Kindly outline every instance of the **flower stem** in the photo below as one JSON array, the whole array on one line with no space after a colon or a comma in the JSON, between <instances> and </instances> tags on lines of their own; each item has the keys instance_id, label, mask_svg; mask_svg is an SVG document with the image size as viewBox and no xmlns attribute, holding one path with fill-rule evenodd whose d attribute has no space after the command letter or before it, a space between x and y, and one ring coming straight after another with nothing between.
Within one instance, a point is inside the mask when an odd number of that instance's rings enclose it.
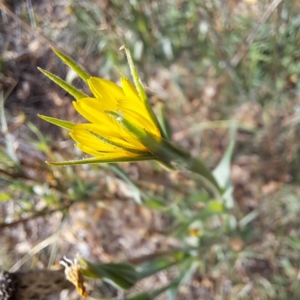
<instances>
[{"instance_id":1,"label":"flower stem","mask_svg":"<svg viewBox=\"0 0 300 300\"><path fill-rule=\"evenodd\" d=\"M192 172L201 176L202 182L213 195L214 196L219 199L223 191L222 190L216 180L212 172L208 168L205 163L201 158L196 158L186 151L178 147L169 141L164 140L159 143L160 148L159 146L156 152L156 156L160 157L162 160L171 162L172 161L179 170L183 170Z\"/></svg>"}]
</instances>

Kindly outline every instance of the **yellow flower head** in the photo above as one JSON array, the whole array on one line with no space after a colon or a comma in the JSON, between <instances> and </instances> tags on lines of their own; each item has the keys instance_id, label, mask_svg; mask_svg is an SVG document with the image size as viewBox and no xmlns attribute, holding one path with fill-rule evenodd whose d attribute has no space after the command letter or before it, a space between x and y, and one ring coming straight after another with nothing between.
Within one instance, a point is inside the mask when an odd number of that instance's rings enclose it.
<instances>
[{"instance_id":1,"label":"yellow flower head","mask_svg":"<svg viewBox=\"0 0 300 300\"><path fill-rule=\"evenodd\" d=\"M82 151L95 157L84 160L77 160L68 162L54 163L58 165L92 163L149 160L153 159L162 160L159 154L165 152L160 149L163 142L162 131L150 105L135 68L128 49L125 47L126 52L129 64L135 85L133 85L124 75L121 79L121 86L105 79L92 77L88 74L69 58L53 47L54 52L80 76L88 85L94 97L91 97L73 87L55 75L40 69L43 73L75 97L76 101L72 102L74 107L89 123L76 124L74 123L40 115L41 118L54 124L70 130L70 135L76 142L77 147L81 149Z\"/></svg>"},{"instance_id":2,"label":"yellow flower head","mask_svg":"<svg viewBox=\"0 0 300 300\"><path fill-rule=\"evenodd\" d=\"M212 173L200 159L195 159L187 152L179 148L168 139L168 134L162 128L152 110L128 49L122 46L125 51L134 83L134 85L125 77L121 77L121 86L101 78L92 77L73 61L58 50L52 47L53 51L87 83L93 95L93 98L82 92L55 75L45 70L39 70L69 93L77 100L73 102L74 108L89 122L78 124L50 117L39 115L42 119L71 131L70 135L82 151L95 157L86 159L49 163L55 165L69 165L99 163L105 163L146 160L155 160L169 168L184 168L197 173L205 178L220 191L218 184Z\"/></svg>"},{"instance_id":3,"label":"yellow flower head","mask_svg":"<svg viewBox=\"0 0 300 300\"><path fill-rule=\"evenodd\" d=\"M70 132L70 136L77 142L77 146L84 152L97 157L106 157L106 159L139 159L148 158L152 155L145 146L134 134L124 127L122 121L127 120L132 125L146 134L150 134L157 139L161 138L161 133L155 122L151 117L145 105L133 84L126 78L121 78L121 87L110 81L101 78L91 77L87 80L88 85L94 96L83 98L73 102L74 108L86 119L91 123L76 124Z\"/></svg>"}]
</instances>

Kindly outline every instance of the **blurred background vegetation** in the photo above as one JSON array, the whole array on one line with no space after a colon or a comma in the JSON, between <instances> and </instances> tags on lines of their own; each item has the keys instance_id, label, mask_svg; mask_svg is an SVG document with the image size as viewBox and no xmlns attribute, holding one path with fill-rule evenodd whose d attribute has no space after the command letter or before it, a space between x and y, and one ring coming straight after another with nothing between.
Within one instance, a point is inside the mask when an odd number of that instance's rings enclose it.
<instances>
[{"instance_id":1,"label":"blurred background vegetation","mask_svg":"<svg viewBox=\"0 0 300 300\"><path fill-rule=\"evenodd\" d=\"M94 298L122 299L143 291L139 299L257 299L299 299L300 243L299 221L300 203L299 173L300 167L300 105L300 2L287 0L185 0L147 1L125 0L87 0L21 1L5 0L0 3L0 126L0 266L11 271L51 267L65 255L71 259L77 253L89 260L105 263L130 262L140 273L137 284L126 292L99 280L91 284ZM116 66L129 76L129 72L123 52L118 50L124 43L130 48L155 111L166 116L174 141L197 156L201 156L213 170L218 164L216 175L228 181L228 202L220 203L207 195L194 175L167 171L156 164L148 162L113 165L66 167L49 167L44 160L65 160L83 157L65 132L37 118L37 113L72 121L80 121L71 104L72 98L37 71L38 66L56 74L86 91L87 87L50 51L49 44L62 49L91 74L117 81L119 77Z\"/></svg>"}]
</instances>

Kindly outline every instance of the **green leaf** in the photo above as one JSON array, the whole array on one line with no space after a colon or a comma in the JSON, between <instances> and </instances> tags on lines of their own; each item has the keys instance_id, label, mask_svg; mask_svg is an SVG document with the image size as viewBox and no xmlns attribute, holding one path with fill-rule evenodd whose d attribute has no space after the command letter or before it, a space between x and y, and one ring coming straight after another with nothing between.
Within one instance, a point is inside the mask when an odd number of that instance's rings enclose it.
<instances>
[{"instance_id":1,"label":"green leaf","mask_svg":"<svg viewBox=\"0 0 300 300\"><path fill-rule=\"evenodd\" d=\"M89 97L88 95L77 89L63 80L57 76L49 72L38 67L38 70L42 72L44 74L50 79L61 87L70 94L76 99L86 98Z\"/></svg>"},{"instance_id":2,"label":"green leaf","mask_svg":"<svg viewBox=\"0 0 300 300\"><path fill-rule=\"evenodd\" d=\"M158 258L158 259L146 262L136 267L136 269L138 272L138 274L139 280L157 273L158 272L166 269L179 263L179 261L174 259L164 258Z\"/></svg>"},{"instance_id":3,"label":"green leaf","mask_svg":"<svg viewBox=\"0 0 300 300\"><path fill-rule=\"evenodd\" d=\"M50 165L60 166L75 165L91 164L106 163L110 163L127 162L140 161L149 160L153 160L153 156L147 155L146 156L130 157L128 157L110 158L106 156L100 157L87 158L85 159L66 161L56 162L47 162L49 161L45 162Z\"/></svg>"},{"instance_id":4,"label":"green leaf","mask_svg":"<svg viewBox=\"0 0 300 300\"><path fill-rule=\"evenodd\" d=\"M203 183L205 187L205 185L209 184L207 191L211 191L215 192L213 193L215 197L218 197L221 192L221 189L213 174L206 165L204 161L200 158L196 159L195 157L190 156L188 157L183 157L182 162L185 168L190 171L197 174L201 175L205 180Z\"/></svg>"},{"instance_id":5,"label":"green leaf","mask_svg":"<svg viewBox=\"0 0 300 300\"><path fill-rule=\"evenodd\" d=\"M48 122L63 128L66 129L70 130L77 124L75 123L74 123L62 120L55 118L50 117L38 114L38 117Z\"/></svg>"},{"instance_id":6,"label":"green leaf","mask_svg":"<svg viewBox=\"0 0 300 300\"><path fill-rule=\"evenodd\" d=\"M98 278L107 282L113 285L118 288L124 289L128 289L132 287L138 280L138 273L132 265L124 263L109 263L105 264L101 263L92 263L87 261L80 257L80 265L82 272L85 276L94 278Z\"/></svg>"},{"instance_id":7,"label":"green leaf","mask_svg":"<svg viewBox=\"0 0 300 300\"><path fill-rule=\"evenodd\" d=\"M235 142L234 138L232 138L221 160L215 169L214 168L213 174L221 188L225 189L230 185L231 161L235 144Z\"/></svg>"},{"instance_id":8,"label":"green leaf","mask_svg":"<svg viewBox=\"0 0 300 300\"><path fill-rule=\"evenodd\" d=\"M168 139L171 139L172 133L172 129L167 118L164 110L162 105L159 105L158 108L158 120L164 134L164 137Z\"/></svg>"},{"instance_id":9,"label":"green leaf","mask_svg":"<svg viewBox=\"0 0 300 300\"><path fill-rule=\"evenodd\" d=\"M234 126L231 130L231 140L221 160L215 169L214 168L213 174L217 181L219 185L223 190L222 198L223 198L226 204L227 208L232 208L234 205L234 200L232 195L233 191L233 186L231 182L230 176L231 172L231 161L234 149L235 143L236 131L236 127Z\"/></svg>"},{"instance_id":10,"label":"green leaf","mask_svg":"<svg viewBox=\"0 0 300 300\"><path fill-rule=\"evenodd\" d=\"M125 298L125 300L154 300L155 298L156 297L151 294L147 292L142 292L137 294L136 294L132 296Z\"/></svg>"},{"instance_id":11,"label":"green leaf","mask_svg":"<svg viewBox=\"0 0 300 300\"><path fill-rule=\"evenodd\" d=\"M135 193L130 196L135 200L135 202L139 205L143 204L142 203L142 197L144 198L148 197L147 196L135 183L117 164L107 164L107 167L118 176L121 178L135 190Z\"/></svg>"},{"instance_id":12,"label":"green leaf","mask_svg":"<svg viewBox=\"0 0 300 300\"><path fill-rule=\"evenodd\" d=\"M91 76L82 68L77 64L72 59L65 55L60 51L52 46L51 47L51 48L60 59L76 72L80 78L81 77L86 83Z\"/></svg>"},{"instance_id":13,"label":"green leaf","mask_svg":"<svg viewBox=\"0 0 300 300\"><path fill-rule=\"evenodd\" d=\"M153 291L151 292L145 292L139 293L130 297L129 297L124 300L154 300L156 297L165 292L176 287L178 287L178 279L175 279L169 284Z\"/></svg>"}]
</instances>

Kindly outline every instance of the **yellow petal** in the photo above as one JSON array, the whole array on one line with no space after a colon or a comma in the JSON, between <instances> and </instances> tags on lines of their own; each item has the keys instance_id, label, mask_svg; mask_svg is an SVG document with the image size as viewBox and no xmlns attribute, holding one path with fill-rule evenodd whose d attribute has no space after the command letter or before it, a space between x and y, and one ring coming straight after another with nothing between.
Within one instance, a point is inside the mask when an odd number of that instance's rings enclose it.
<instances>
[{"instance_id":1,"label":"yellow petal","mask_svg":"<svg viewBox=\"0 0 300 300\"><path fill-rule=\"evenodd\" d=\"M161 135L161 134L155 123L150 116L145 105L142 100L141 100L135 87L127 78L123 77L121 80L123 90L126 95L126 96L131 99L122 98L118 99L117 105L118 109L122 110L126 108L138 113L145 119L148 121L147 130L152 133L156 135ZM139 125L140 126L142 125L141 121Z\"/></svg>"},{"instance_id":2,"label":"yellow petal","mask_svg":"<svg viewBox=\"0 0 300 300\"><path fill-rule=\"evenodd\" d=\"M117 85L114 82L100 78L94 77L90 77L87 82L88 82L89 87L95 97L99 99L103 99L105 101L111 100L108 98L115 98L122 97L125 95L122 89Z\"/></svg>"},{"instance_id":3,"label":"yellow petal","mask_svg":"<svg viewBox=\"0 0 300 300\"><path fill-rule=\"evenodd\" d=\"M84 118L93 123L100 124L104 126L108 126L111 127L112 125L110 118L108 118L104 111L105 110L115 110L118 108L114 104L107 101L103 101L103 103L100 103L98 99L94 98L84 98L77 101L73 101L73 105L77 112L83 116Z\"/></svg>"},{"instance_id":4,"label":"yellow petal","mask_svg":"<svg viewBox=\"0 0 300 300\"><path fill-rule=\"evenodd\" d=\"M122 110L121 108L124 118L125 118L133 124L138 126L155 135L161 136L159 135L161 135L159 130L153 122L152 120L145 109L140 108L140 110L136 109L134 110L123 107Z\"/></svg>"},{"instance_id":5,"label":"yellow petal","mask_svg":"<svg viewBox=\"0 0 300 300\"><path fill-rule=\"evenodd\" d=\"M92 149L85 145L79 144L75 145L82 151L85 153L89 154L96 157L104 157L108 159L115 159L127 157L130 158L138 158L142 156L134 153L132 153L123 151L113 152L102 153L97 152L93 149Z\"/></svg>"},{"instance_id":6,"label":"yellow petal","mask_svg":"<svg viewBox=\"0 0 300 300\"><path fill-rule=\"evenodd\" d=\"M132 145L137 149L143 151L147 150L143 144L134 136L129 132L118 122L114 119L112 117L112 121L114 122L115 127L118 131L122 138L130 144Z\"/></svg>"},{"instance_id":7,"label":"yellow petal","mask_svg":"<svg viewBox=\"0 0 300 300\"><path fill-rule=\"evenodd\" d=\"M78 143L86 146L96 151L96 152L103 151L113 152L116 151L120 151L120 149L116 147L106 143L97 138L89 132L85 130L79 129L74 129L69 133L73 140L74 140Z\"/></svg>"},{"instance_id":8,"label":"yellow petal","mask_svg":"<svg viewBox=\"0 0 300 300\"><path fill-rule=\"evenodd\" d=\"M138 93L135 87L127 78L123 77L122 79L121 77L121 82L123 90L126 96L130 98L138 98L139 101L142 102L139 97Z\"/></svg>"},{"instance_id":9,"label":"yellow petal","mask_svg":"<svg viewBox=\"0 0 300 300\"><path fill-rule=\"evenodd\" d=\"M102 143L107 144L112 148L104 147L101 148L105 151L117 151L121 150L126 151L140 152L140 154L144 154L148 153L147 149L142 145L138 143L138 147L135 145L130 143L121 136L116 126L113 133L111 130L95 124L80 124L73 127L71 134L72 138L78 142L86 145L93 148L97 147L97 151L99 151L101 145L99 143L95 143L96 139ZM99 137L95 136L98 135Z\"/></svg>"},{"instance_id":10,"label":"yellow petal","mask_svg":"<svg viewBox=\"0 0 300 300\"><path fill-rule=\"evenodd\" d=\"M83 152L96 157L102 156L106 156L105 155L104 153L100 153L97 151L85 145L78 143L75 145Z\"/></svg>"},{"instance_id":11,"label":"yellow petal","mask_svg":"<svg viewBox=\"0 0 300 300\"><path fill-rule=\"evenodd\" d=\"M78 124L72 128L72 131L75 132L80 131L84 131L88 132L91 131L101 136L105 137L109 136L109 137L122 139L122 137L119 133L118 129L116 128L112 122L111 121L110 125L113 124L113 126L102 126L101 124L97 124L89 123Z\"/></svg>"}]
</instances>

